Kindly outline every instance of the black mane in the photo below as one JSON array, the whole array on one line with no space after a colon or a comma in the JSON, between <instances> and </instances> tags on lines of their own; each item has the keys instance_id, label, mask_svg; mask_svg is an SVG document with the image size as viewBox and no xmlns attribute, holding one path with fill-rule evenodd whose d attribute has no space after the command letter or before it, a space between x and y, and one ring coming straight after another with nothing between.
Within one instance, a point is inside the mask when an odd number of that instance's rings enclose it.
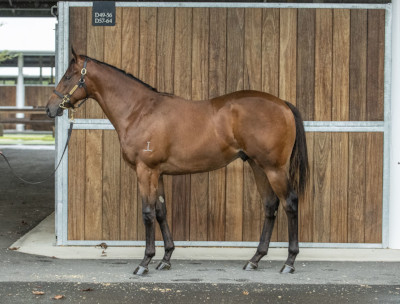
<instances>
[{"instance_id":1,"label":"black mane","mask_svg":"<svg viewBox=\"0 0 400 304\"><path fill-rule=\"evenodd\" d=\"M155 92L160 93L157 89L144 82L138 78L127 72L114 66L104 62L98 60L90 57L88 56L82 55L83 57L96 63L102 64L107 66L115 70L132 79L138 82L151 90Z\"/></svg>"}]
</instances>

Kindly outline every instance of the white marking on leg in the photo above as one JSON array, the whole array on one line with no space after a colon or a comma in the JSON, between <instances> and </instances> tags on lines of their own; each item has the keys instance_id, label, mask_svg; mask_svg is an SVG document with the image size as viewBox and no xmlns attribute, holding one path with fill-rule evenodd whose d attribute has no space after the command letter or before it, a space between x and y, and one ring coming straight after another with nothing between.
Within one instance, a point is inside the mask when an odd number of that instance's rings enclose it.
<instances>
[{"instance_id":1,"label":"white marking on leg","mask_svg":"<svg viewBox=\"0 0 400 304\"><path fill-rule=\"evenodd\" d=\"M161 196L159 196L159 201L162 203L166 202L165 201L163 197Z\"/></svg>"},{"instance_id":2,"label":"white marking on leg","mask_svg":"<svg viewBox=\"0 0 400 304\"><path fill-rule=\"evenodd\" d=\"M148 152L152 152L153 150L150 149L150 141L148 141L147 144L147 148L142 151Z\"/></svg>"}]
</instances>

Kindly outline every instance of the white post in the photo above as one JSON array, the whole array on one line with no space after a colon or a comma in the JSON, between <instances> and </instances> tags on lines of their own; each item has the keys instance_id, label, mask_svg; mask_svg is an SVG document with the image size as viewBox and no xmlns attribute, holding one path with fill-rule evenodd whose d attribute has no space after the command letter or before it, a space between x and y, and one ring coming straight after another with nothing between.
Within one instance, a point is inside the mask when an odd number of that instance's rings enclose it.
<instances>
[{"instance_id":1,"label":"white post","mask_svg":"<svg viewBox=\"0 0 400 304\"><path fill-rule=\"evenodd\" d=\"M400 133L400 52L400 1L392 1L392 60L391 103L391 146L390 169L390 191L389 214L389 248L396 249L400 249Z\"/></svg>"},{"instance_id":2,"label":"white post","mask_svg":"<svg viewBox=\"0 0 400 304\"><path fill-rule=\"evenodd\" d=\"M18 58L18 77L17 81L16 100L16 104L17 108L24 107L25 103L25 89L24 84L23 67L24 63L23 54L20 54ZM17 124L16 126L16 130L20 132L25 130L24 129L24 125L22 124ZM17 113L16 116L18 118L24 118L24 114L22 113Z\"/></svg>"}]
</instances>

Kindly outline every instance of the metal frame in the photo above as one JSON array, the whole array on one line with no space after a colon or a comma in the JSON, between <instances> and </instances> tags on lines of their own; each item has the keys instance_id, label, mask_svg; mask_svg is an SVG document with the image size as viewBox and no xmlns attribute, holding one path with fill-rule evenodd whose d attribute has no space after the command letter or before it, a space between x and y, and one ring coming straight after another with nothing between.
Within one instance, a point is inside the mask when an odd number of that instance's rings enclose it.
<instances>
[{"instance_id":1,"label":"metal frame","mask_svg":"<svg viewBox=\"0 0 400 304\"><path fill-rule=\"evenodd\" d=\"M389 217L390 165L391 127L391 46L392 4L332 4L310 3L306 4L286 3L202 3L180 2L116 2L116 7L208 7L213 8L217 7L232 8L308 8L315 9L319 8L338 9L382 9L386 10L385 19L385 53L384 76L384 121L373 122L365 121L305 121L305 131L314 132L380 132L384 134L384 139L382 217L382 243L300 243L300 247L317 248L388 248L389 223ZM68 239L68 149L56 176L55 184L56 189L55 198L56 204L55 208L56 220L56 245L83 245L90 246L99 244L103 240L85 240L73 241ZM59 23L56 29L56 64L56 79L58 83L62 76L62 72L68 68L69 7L91 7L93 2L70 2L60 1L58 5ZM56 119L56 164L61 156L63 147L67 137L67 131L69 127L68 116L65 110L64 115ZM176 246L216 247L257 247L259 242L219 242L175 241ZM114 130L112 124L106 119L76 119L74 129L87 129ZM145 241L107 241L108 246L145 246ZM271 242L271 247L287 247L287 242ZM163 242L158 240L155 246L162 246Z\"/></svg>"}]
</instances>

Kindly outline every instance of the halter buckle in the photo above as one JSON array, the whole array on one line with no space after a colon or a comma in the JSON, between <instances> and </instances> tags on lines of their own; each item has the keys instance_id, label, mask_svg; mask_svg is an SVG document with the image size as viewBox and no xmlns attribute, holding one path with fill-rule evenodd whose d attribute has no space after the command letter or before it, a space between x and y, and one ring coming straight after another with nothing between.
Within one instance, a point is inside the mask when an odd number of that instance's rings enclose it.
<instances>
[{"instance_id":1,"label":"halter buckle","mask_svg":"<svg viewBox=\"0 0 400 304\"><path fill-rule=\"evenodd\" d=\"M81 74L82 76L86 75L87 71L87 69L86 68L82 68L81 70Z\"/></svg>"}]
</instances>

